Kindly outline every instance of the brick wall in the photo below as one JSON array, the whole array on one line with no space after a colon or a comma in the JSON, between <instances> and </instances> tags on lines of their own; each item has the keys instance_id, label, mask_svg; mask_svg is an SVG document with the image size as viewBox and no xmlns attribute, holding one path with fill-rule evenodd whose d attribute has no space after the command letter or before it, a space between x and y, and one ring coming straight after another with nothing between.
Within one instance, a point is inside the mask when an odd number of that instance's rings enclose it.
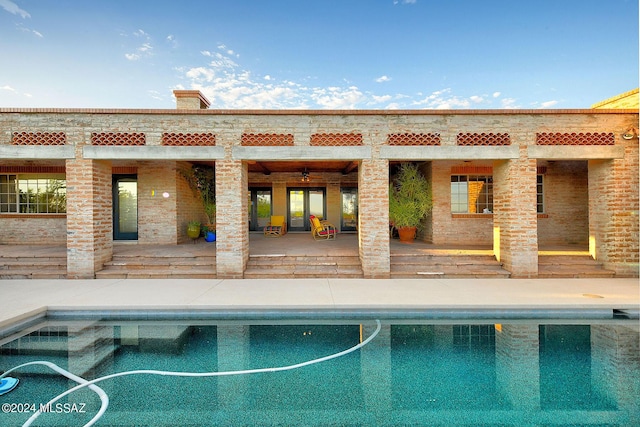
<instances>
[{"instance_id":1,"label":"brick wall","mask_svg":"<svg viewBox=\"0 0 640 427\"><path fill-rule=\"evenodd\" d=\"M639 225L638 220L638 199L639 195L638 166L638 149L637 139L626 142L624 159L620 159L589 162L589 215L590 251L593 257L602 262L606 268L613 270L620 276L638 276L639 251L638 238Z\"/></svg>"},{"instance_id":2,"label":"brick wall","mask_svg":"<svg viewBox=\"0 0 640 427\"><path fill-rule=\"evenodd\" d=\"M41 244L62 245L66 244L67 235L66 230L66 216L57 215L54 217L40 215L36 217L30 216L3 216L0 216L0 244L16 245L19 244Z\"/></svg>"},{"instance_id":3,"label":"brick wall","mask_svg":"<svg viewBox=\"0 0 640 427\"><path fill-rule=\"evenodd\" d=\"M455 167L464 168L491 167L491 163L483 162L475 162L465 163L461 161L433 161L431 165L432 171L433 210L431 215L432 243L437 244L478 245L491 245L493 241L493 214L484 214L460 215L451 213L451 170ZM461 172L455 174L465 174Z\"/></svg>"},{"instance_id":4,"label":"brick wall","mask_svg":"<svg viewBox=\"0 0 640 427\"><path fill-rule=\"evenodd\" d=\"M586 247L588 243L588 218L589 214L588 197L588 173L586 161L555 161L546 163L546 171L543 176L544 182L544 200L545 212L538 219L538 232L539 246L571 244L577 244Z\"/></svg>"},{"instance_id":5,"label":"brick wall","mask_svg":"<svg viewBox=\"0 0 640 427\"><path fill-rule=\"evenodd\" d=\"M186 197L178 194L177 188L178 182L175 161L147 161L139 162L138 171L138 242L144 244L176 244L179 240L179 231L176 226L177 222L177 215L178 197Z\"/></svg>"}]
</instances>

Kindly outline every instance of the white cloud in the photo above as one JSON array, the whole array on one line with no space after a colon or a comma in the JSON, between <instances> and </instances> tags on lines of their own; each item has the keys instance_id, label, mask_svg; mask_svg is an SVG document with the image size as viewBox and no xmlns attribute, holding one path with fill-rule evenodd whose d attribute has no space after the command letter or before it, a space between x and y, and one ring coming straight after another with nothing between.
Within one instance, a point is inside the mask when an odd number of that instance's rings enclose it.
<instances>
[{"instance_id":1,"label":"white cloud","mask_svg":"<svg viewBox=\"0 0 640 427\"><path fill-rule=\"evenodd\" d=\"M496 98L500 97L501 93L502 92L494 92L492 96L494 97L492 98Z\"/></svg>"},{"instance_id":2,"label":"white cloud","mask_svg":"<svg viewBox=\"0 0 640 427\"><path fill-rule=\"evenodd\" d=\"M504 109L516 109L520 107L516 105L516 100L513 98L505 98L501 100L501 107Z\"/></svg>"},{"instance_id":3,"label":"white cloud","mask_svg":"<svg viewBox=\"0 0 640 427\"><path fill-rule=\"evenodd\" d=\"M385 75L384 75L374 80L378 83L386 82L391 80L391 78Z\"/></svg>"},{"instance_id":4,"label":"white cloud","mask_svg":"<svg viewBox=\"0 0 640 427\"><path fill-rule=\"evenodd\" d=\"M208 63L190 68L178 69L185 82L178 87L199 90L211 101L211 108L228 109L353 109L363 108L384 109L398 109L421 108L428 109L489 108L497 93L490 95L484 94L465 97L454 94L451 88L444 88L419 97L405 94L373 93L363 89L345 79L339 85L323 86L318 84L310 86L309 81L319 81L317 76L308 76L298 81L279 78L270 73L255 75L234 61L238 54L223 44L218 44L214 50L204 50L200 52ZM504 108L511 108L516 101L500 98ZM391 80L388 76L383 75L375 80L380 82Z\"/></svg>"},{"instance_id":5,"label":"white cloud","mask_svg":"<svg viewBox=\"0 0 640 427\"><path fill-rule=\"evenodd\" d=\"M549 108L557 104L559 102L556 100L549 100L551 101L542 102L540 105L541 108Z\"/></svg>"},{"instance_id":6,"label":"white cloud","mask_svg":"<svg viewBox=\"0 0 640 427\"><path fill-rule=\"evenodd\" d=\"M131 61L137 61L143 58L153 56L153 47L151 43L151 36L141 29L136 30L138 31L132 32L135 37L142 38L145 40L141 45L136 48L134 52L125 53L125 58Z\"/></svg>"},{"instance_id":7,"label":"white cloud","mask_svg":"<svg viewBox=\"0 0 640 427\"><path fill-rule=\"evenodd\" d=\"M7 85L0 87L0 90L5 90L16 93L17 91L13 88L10 86Z\"/></svg>"},{"instance_id":8,"label":"white cloud","mask_svg":"<svg viewBox=\"0 0 640 427\"><path fill-rule=\"evenodd\" d=\"M10 0L0 0L0 6L5 10L10 13L21 16L23 19L26 18L31 18L30 14L26 11L22 9Z\"/></svg>"}]
</instances>

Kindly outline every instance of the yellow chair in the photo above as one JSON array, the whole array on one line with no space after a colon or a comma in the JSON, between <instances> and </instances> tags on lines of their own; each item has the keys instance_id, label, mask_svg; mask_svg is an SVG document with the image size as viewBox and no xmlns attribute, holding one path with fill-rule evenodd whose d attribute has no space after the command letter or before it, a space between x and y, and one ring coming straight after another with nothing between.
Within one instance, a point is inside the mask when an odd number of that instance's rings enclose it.
<instances>
[{"instance_id":1,"label":"yellow chair","mask_svg":"<svg viewBox=\"0 0 640 427\"><path fill-rule=\"evenodd\" d=\"M285 216L271 216L271 220L264 228L264 233L265 237L280 237L287 233L286 227Z\"/></svg>"},{"instance_id":2,"label":"yellow chair","mask_svg":"<svg viewBox=\"0 0 640 427\"><path fill-rule=\"evenodd\" d=\"M332 224L327 221L321 221L313 215L310 216L312 235L315 240L324 240L335 239L338 232L336 227Z\"/></svg>"}]
</instances>

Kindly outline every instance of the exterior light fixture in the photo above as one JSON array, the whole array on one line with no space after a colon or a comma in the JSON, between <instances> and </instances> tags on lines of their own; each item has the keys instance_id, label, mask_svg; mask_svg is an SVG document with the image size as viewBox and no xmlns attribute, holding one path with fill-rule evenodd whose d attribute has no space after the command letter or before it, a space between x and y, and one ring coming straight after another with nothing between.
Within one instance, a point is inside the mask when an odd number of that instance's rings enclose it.
<instances>
[{"instance_id":1,"label":"exterior light fixture","mask_svg":"<svg viewBox=\"0 0 640 427\"><path fill-rule=\"evenodd\" d=\"M309 182L310 180L309 173L306 168L305 168L303 172L302 173L302 177L301 181L304 182Z\"/></svg>"},{"instance_id":2,"label":"exterior light fixture","mask_svg":"<svg viewBox=\"0 0 640 427\"><path fill-rule=\"evenodd\" d=\"M638 135L637 130L634 128L629 128L622 134L622 138L626 140L630 140L634 138L635 136L637 139Z\"/></svg>"}]
</instances>

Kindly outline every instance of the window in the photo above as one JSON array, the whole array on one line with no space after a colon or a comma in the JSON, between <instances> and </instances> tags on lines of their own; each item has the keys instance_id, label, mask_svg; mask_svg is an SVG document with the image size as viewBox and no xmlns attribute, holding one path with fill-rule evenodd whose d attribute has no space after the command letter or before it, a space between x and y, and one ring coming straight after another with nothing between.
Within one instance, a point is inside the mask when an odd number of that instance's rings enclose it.
<instances>
[{"instance_id":1,"label":"window","mask_svg":"<svg viewBox=\"0 0 640 427\"><path fill-rule=\"evenodd\" d=\"M453 175L451 178L451 213L493 213L493 180L492 176L458 175Z\"/></svg>"},{"instance_id":2,"label":"window","mask_svg":"<svg viewBox=\"0 0 640 427\"><path fill-rule=\"evenodd\" d=\"M543 191L544 185L543 175L537 175L537 213L544 213L544 202Z\"/></svg>"},{"instance_id":3,"label":"window","mask_svg":"<svg viewBox=\"0 0 640 427\"><path fill-rule=\"evenodd\" d=\"M8 174L4 175L0 175L0 213L66 213L66 183L64 174L45 175L41 174Z\"/></svg>"}]
</instances>

